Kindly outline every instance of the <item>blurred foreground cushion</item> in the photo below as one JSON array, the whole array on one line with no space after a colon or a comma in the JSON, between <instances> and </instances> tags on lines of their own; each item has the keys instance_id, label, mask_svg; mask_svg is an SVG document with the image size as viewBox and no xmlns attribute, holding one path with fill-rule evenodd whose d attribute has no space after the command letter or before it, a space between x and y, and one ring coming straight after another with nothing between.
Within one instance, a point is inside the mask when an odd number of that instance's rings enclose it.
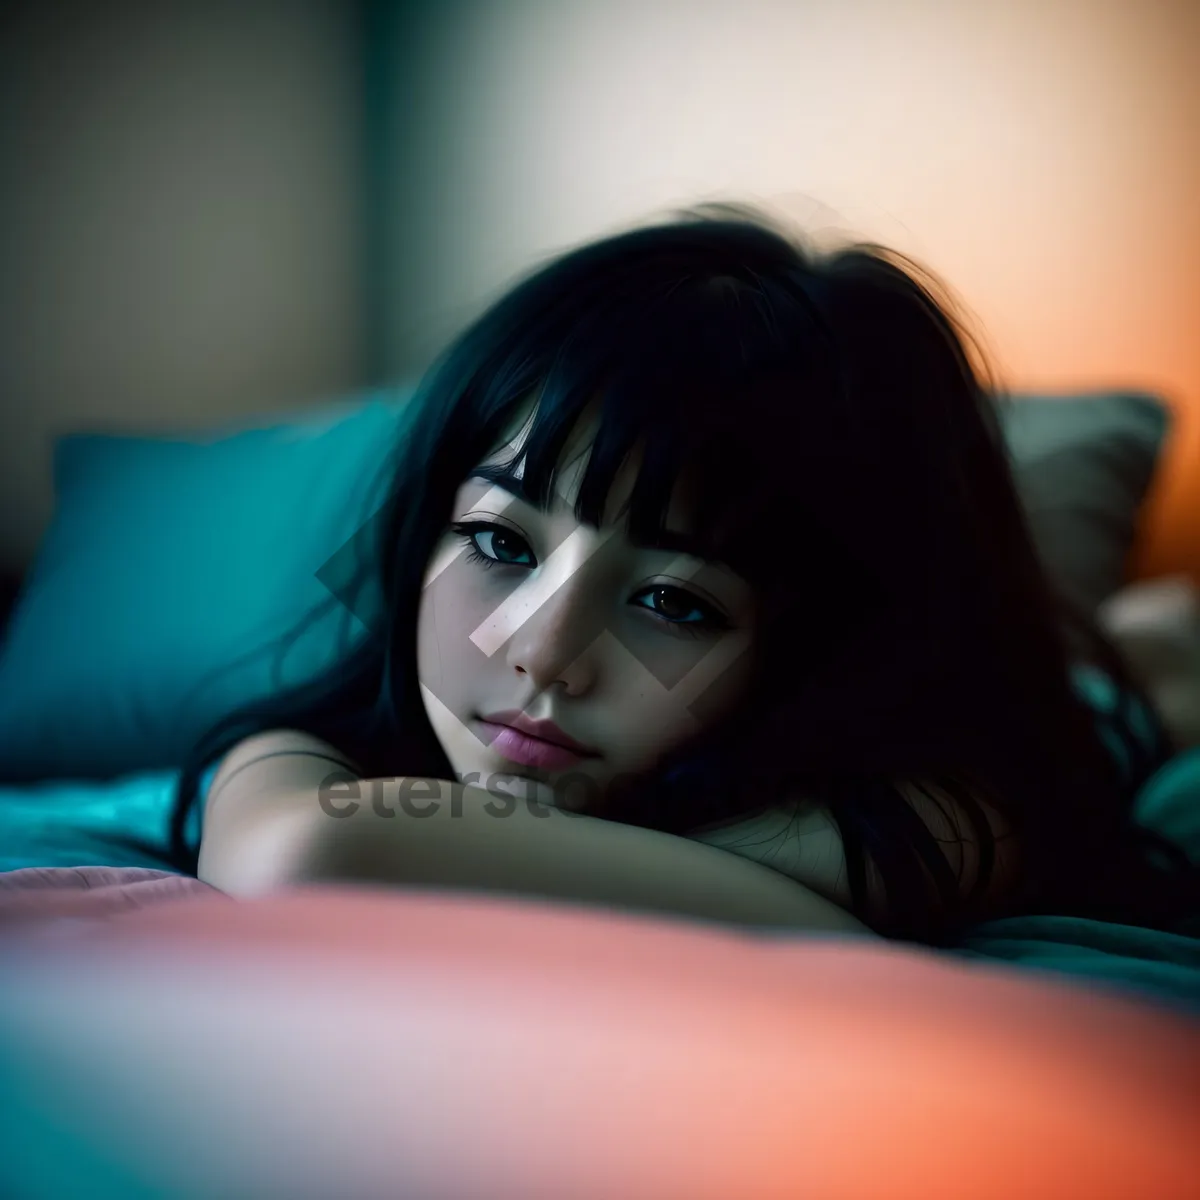
<instances>
[{"instance_id":1,"label":"blurred foreground cushion","mask_svg":"<svg viewBox=\"0 0 1200 1200\"><path fill-rule=\"evenodd\" d=\"M0 1191L7 1195L409 1196L432 1200L570 1197L574 1200L785 1200L961 1200L1121 1200L1195 1197L1200 1099L1200 1026L1164 1010L910 948L837 937L740 934L695 924L508 899L328 888L235 904L219 897L179 901L114 919L85 937L0 942L0 1122L11 1148L0 1160Z\"/></svg>"}]
</instances>

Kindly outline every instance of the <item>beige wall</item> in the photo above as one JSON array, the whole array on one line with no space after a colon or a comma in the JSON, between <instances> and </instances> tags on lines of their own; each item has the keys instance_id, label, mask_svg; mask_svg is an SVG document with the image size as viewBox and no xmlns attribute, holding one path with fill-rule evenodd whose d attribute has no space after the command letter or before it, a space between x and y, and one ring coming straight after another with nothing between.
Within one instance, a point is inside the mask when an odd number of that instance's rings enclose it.
<instances>
[{"instance_id":1,"label":"beige wall","mask_svg":"<svg viewBox=\"0 0 1200 1200\"><path fill-rule=\"evenodd\" d=\"M231 414L293 405L358 384L361 373L359 215L360 56L352 5L333 0L105 0L99 3L7 2L0 29L0 568L25 562L51 513L50 448L54 433L81 427L169 427L210 423Z\"/></svg>"},{"instance_id":2,"label":"beige wall","mask_svg":"<svg viewBox=\"0 0 1200 1200\"><path fill-rule=\"evenodd\" d=\"M1200 410L1200 3L1182 0L449 0L400 7L395 50L395 167L386 276L393 367L411 372L532 259L680 203L735 196L766 202L808 224L879 238L920 257L947 279L974 312L997 364L1017 386L1131 382L1159 388ZM180 425L289 404L356 385L362 373L363 297L358 240L359 53L349 5L332 0L196 0L59 4L25 2L4 16L0 129L0 405L0 557L11 563L28 555L49 516L49 437L82 424Z\"/></svg>"},{"instance_id":3,"label":"beige wall","mask_svg":"<svg viewBox=\"0 0 1200 1200\"><path fill-rule=\"evenodd\" d=\"M1160 514L1144 541L1147 566L1161 571L1200 561L1200 4L1195 0L494 0L443 0L438 21L401 30L397 50L408 83L395 119L406 136L395 185L396 207L410 218L397 232L390 272L399 289L392 326L395 366L416 367L471 313L535 258L670 207L700 199L741 197L766 203L806 225L880 239L925 261L954 288L972 313L999 374L1015 387L1048 388L1130 383L1162 390L1183 412L1152 509Z\"/></svg>"},{"instance_id":4,"label":"beige wall","mask_svg":"<svg viewBox=\"0 0 1200 1200\"><path fill-rule=\"evenodd\" d=\"M413 48L428 68L423 110L444 135L403 156L398 194L418 188L437 199L439 220L414 222L398 249L396 279L411 289L398 336L405 361L415 365L469 311L533 258L677 203L736 195L769 203L806 224L879 238L926 261L955 288L978 317L1000 368L1022 383L1051 385L1133 378L1200 397L1200 7L1196 0L791 0L505 0L468 4L446 2L445 29Z\"/></svg>"}]
</instances>

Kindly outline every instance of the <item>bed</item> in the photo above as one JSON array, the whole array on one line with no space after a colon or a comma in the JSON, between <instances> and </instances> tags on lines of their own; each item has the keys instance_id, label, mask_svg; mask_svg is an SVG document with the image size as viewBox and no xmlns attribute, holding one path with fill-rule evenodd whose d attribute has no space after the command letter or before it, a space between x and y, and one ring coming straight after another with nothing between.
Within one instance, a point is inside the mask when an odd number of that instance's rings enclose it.
<instances>
[{"instance_id":1,"label":"bed","mask_svg":"<svg viewBox=\"0 0 1200 1200\"><path fill-rule=\"evenodd\" d=\"M412 388L350 398L282 420L170 438L83 431L59 439L55 454L56 515L8 618L0 666L0 873L0 1064L11 1081L4 1109L27 1149L0 1159L4 1194L75 1195L81 1180L111 1179L112 1194L333 1194L449 1196L885 1195L898 1170L926 1195L1181 1195L1200 1175L1188 1131L1200 1127L1200 918L1170 934L1057 916L982 924L945 953L819 937L769 938L518 899L340 890L237 904L165 869L166 819L183 752L210 721L237 704L315 672L363 632L362 553L387 465L379 447L402 435ZM1178 429L1166 404L1140 392L1019 398L1004 409L1006 437L1040 552L1072 598L1098 612L1137 586L1150 519L1163 519L1164 471L1182 471ZM1139 818L1200 857L1200 748L1187 747L1152 779L1139 798ZM266 1123L293 1148L270 1152L240 1136L225 1096L254 1094L280 1106ZM388 1154L359 1135L386 1136L371 1103L420 1108ZM548 1023L489 1007L480 996L536 998L545 987L556 997ZM328 1005L308 999L278 1028L281 979L297 973ZM342 1119L317 1128L306 1104L319 1091L359 1114L359 1134ZM513 1100L567 1115L540 1139L508 1114ZM458 1142L442 1127L461 1109L491 1128ZM221 1166L204 1154L200 1127L233 1139ZM779 1064L747 1033L757 1022L774 1031ZM281 660L265 651L317 608ZM382 1075L346 1025L368 1027ZM139 837L147 852L113 851L113 832ZM458 1025L437 1017L468 986ZM110 1094L138 1115L114 1126ZM866 1167L855 1140L867 1128L874 1151ZM219 1071L194 1051L225 1047ZM472 1041L463 1031L483 1018L492 1032ZM987 1060L973 1087L961 1064ZM666 1024L634 1020L638 1003ZM597 1009L592 991L601 984L612 1005ZM951 1120L943 1143L928 1131ZM1173 527L1170 546L1193 545Z\"/></svg>"}]
</instances>

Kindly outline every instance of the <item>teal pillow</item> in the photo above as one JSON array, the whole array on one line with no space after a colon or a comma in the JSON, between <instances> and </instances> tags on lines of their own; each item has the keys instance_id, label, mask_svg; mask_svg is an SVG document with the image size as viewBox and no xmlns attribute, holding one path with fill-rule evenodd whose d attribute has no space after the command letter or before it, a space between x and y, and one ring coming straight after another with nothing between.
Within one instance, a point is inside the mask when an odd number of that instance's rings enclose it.
<instances>
[{"instance_id":1,"label":"teal pillow","mask_svg":"<svg viewBox=\"0 0 1200 1200\"><path fill-rule=\"evenodd\" d=\"M363 631L316 574L376 510L410 391L396 391L340 403L281 424L193 439L76 434L60 438L55 447L56 512L9 625L0 660L0 777L9 780L99 778L179 766L192 743L211 724L240 704L316 673ZM290 648L277 678L279 638L324 603L326 612Z\"/></svg>"}]
</instances>

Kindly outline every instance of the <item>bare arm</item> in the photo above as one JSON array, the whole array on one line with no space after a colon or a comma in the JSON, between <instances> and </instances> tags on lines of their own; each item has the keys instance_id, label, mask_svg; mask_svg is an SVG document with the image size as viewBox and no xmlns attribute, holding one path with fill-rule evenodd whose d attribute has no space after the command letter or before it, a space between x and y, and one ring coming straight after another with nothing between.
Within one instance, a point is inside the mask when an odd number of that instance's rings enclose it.
<instances>
[{"instance_id":1,"label":"bare arm","mask_svg":"<svg viewBox=\"0 0 1200 1200\"><path fill-rule=\"evenodd\" d=\"M819 805L797 801L694 833L697 840L775 869L846 909L853 907L841 834L829 811ZM928 827L958 881L962 896L968 895L979 877L981 854L976 834L961 806L950 795L928 783L920 787L899 781L898 792ZM1009 822L996 808L978 796L977 800L996 840L994 861L982 912L997 908L1010 897L1020 880L1019 845ZM868 857L866 879L869 920L886 922L888 903L881 873ZM940 911L941 903L930 877L928 900L934 911Z\"/></svg>"},{"instance_id":2,"label":"bare arm","mask_svg":"<svg viewBox=\"0 0 1200 1200\"><path fill-rule=\"evenodd\" d=\"M235 777L214 780L201 851L200 877L234 895L253 895L300 882L355 881L502 891L743 924L862 933L870 932L856 918L804 886L764 866L699 842L525 802L524 797L500 798L480 789L438 780L361 781L357 786L322 787L339 769L328 760L292 755L244 765Z\"/></svg>"}]
</instances>

